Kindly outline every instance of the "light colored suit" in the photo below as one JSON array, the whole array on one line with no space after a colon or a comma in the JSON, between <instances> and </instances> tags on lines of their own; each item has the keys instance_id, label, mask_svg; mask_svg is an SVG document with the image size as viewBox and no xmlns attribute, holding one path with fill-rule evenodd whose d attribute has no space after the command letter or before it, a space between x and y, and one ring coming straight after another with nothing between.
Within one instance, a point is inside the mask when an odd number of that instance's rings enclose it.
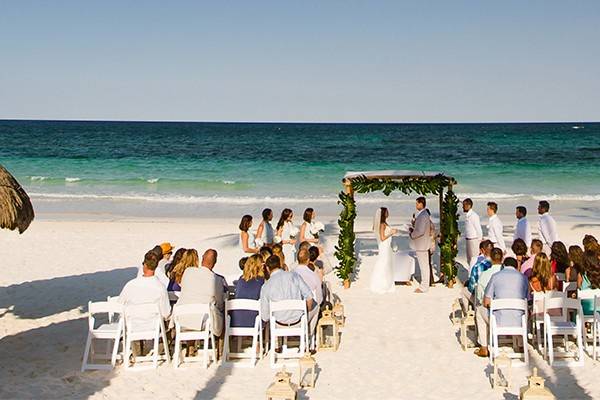
<instances>
[{"instance_id":1,"label":"light colored suit","mask_svg":"<svg viewBox=\"0 0 600 400\"><path fill-rule=\"evenodd\" d=\"M465 214L465 233L467 256L467 261L470 267L473 265L479 253L479 245L482 240L483 234L479 215L471 209Z\"/></svg>"},{"instance_id":2,"label":"light colored suit","mask_svg":"<svg viewBox=\"0 0 600 400\"><path fill-rule=\"evenodd\" d=\"M410 245L411 249L415 250L420 271L421 279L420 289L424 292L429 290L430 277L429 260L429 251L431 247L431 234L432 223L429 214L424 208L416 215L412 231L410 234Z\"/></svg>"}]
</instances>

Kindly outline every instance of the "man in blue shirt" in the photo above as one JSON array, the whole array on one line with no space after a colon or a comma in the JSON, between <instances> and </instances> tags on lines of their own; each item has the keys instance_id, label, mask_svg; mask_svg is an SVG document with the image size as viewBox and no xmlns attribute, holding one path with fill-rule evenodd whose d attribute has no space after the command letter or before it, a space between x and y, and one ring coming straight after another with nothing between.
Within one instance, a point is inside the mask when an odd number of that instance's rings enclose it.
<instances>
[{"instance_id":1,"label":"man in blue shirt","mask_svg":"<svg viewBox=\"0 0 600 400\"><path fill-rule=\"evenodd\" d=\"M528 279L517 270L517 260L511 257L505 259L503 269L492 276L487 285L484 293L483 306L478 307L476 315L479 340L481 347L474 353L481 357L487 357L489 354L487 346L487 340L489 336L489 307L493 299L528 299L529 287ZM519 310L498 310L494 312L498 326L521 326L522 322L523 311Z\"/></svg>"},{"instance_id":2,"label":"man in blue shirt","mask_svg":"<svg viewBox=\"0 0 600 400\"><path fill-rule=\"evenodd\" d=\"M468 281L465 283L467 284L463 289L462 293L465 304L466 308L469 303L474 306L474 300L475 290L480 276L482 272L490 268L492 264L490 254L494 244L489 240L484 240L479 244L480 253L476 262L471 269Z\"/></svg>"}]
</instances>

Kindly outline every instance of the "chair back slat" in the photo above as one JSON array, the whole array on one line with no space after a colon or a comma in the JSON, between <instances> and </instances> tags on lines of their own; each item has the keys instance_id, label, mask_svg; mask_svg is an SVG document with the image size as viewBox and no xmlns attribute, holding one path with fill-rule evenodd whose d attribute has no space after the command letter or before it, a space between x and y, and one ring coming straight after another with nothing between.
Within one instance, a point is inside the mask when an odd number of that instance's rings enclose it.
<instances>
[{"instance_id":1,"label":"chair back slat","mask_svg":"<svg viewBox=\"0 0 600 400\"><path fill-rule=\"evenodd\" d=\"M303 300L284 300L280 301L270 301L270 312L281 311L306 311L306 302Z\"/></svg>"},{"instance_id":2,"label":"chair back slat","mask_svg":"<svg viewBox=\"0 0 600 400\"><path fill-rule=\"evenodd\" d=\"M205 303L204 304L200 303L194 304L176 304L173 308L173 317L179 317L185 315L196 315L209 314L210 310L210 305Z\"/></svg>"},{"instance_id":3,"label":"chair back slat","mask_svg":"<svg viewBox=\"0 0 600 400\"><path fill-rule=\"evenodd\" d=\"M527 300L523 299L514 299L495 299L491 300L490 311L503 310L517 310L528 311Z\"/></svg>"},{"instance_id":4,"label":"chair back slat","mask_svg":"<svg viewBox=\"0 0 600 400\"><path fill-rule=\"evenodd\" d=\"M581 299L593 299L597 296L600 297L600 289L585 289L581 290L578 290L578 298Z\"/></svg>"},{"instance_id":5,"label":"chair back slat","mask_svg":"<svg viewBox=\"0 0 600 400\"><path fill-rule=\"evenodd\" d=\"M227 311L239 310L260 311L260 301L251 299L233 299L227 301L226 307Z\"/></svg>"},{"instance_id":6,"label":"chair back slat","mask_svg":"<svg viewBox=\"0 0 600 400\"><path fill-rule=\"evenodd\" d=\"M101 301L99 302L89 302L88 305L90 314L105 313L116 313L123 314L123 305L117 302L111 301Z\"/></svg>"}]
</instances>

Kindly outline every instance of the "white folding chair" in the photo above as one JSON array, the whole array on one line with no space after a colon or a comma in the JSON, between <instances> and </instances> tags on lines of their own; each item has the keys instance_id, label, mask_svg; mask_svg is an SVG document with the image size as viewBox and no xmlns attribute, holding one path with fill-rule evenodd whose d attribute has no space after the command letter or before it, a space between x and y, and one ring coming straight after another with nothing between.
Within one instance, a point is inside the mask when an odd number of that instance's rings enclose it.
<instances>
[{"instance_id":1,"label":"white folding chair","mask_svg":"<svg viewBox=\"0 0 600 400\"><path fill-rule=\"evenodd\" d=\"M88 333L84 351L81 369L82 372L89 369L111 369L115 367L120 341L124 334L123 306L119 303L114 301L94 302L89 301L88 304ZM105 354L96 354L94 347L94 340L107 340ZM107 322L103 323L96 327L96 314L107 314ZM94 363L94 359L103 360L110 360L110 364L98 364ZM113 341L112 349L110 348L111 340Z\"/></svg>"},{"instance_id":2,"label":"white folding chair","mask_svg":"<svg viewBox=\"0 0 600 400\"><path fill-rule=\"evenodd\" d=\"M248 299L235 299L226 301L226 318L223 357L224 362L228 362L230 358L245 359L250 358L250 364L239 364L254 367L257 361L256 358L258 352L261 360L263 357L263 347L262 320L260 310L260 301ZM233 311L252 311L257 312L253 326L249 327L231 327L231 313ZM252 344L250 348L242 350L242 337L252 337ZM237 348L235 352L230 350L230 337L237 337Z\"/></svg>"},{"instance_id":3,"label":"white folding chair","mask_svg":"<svg viewBox=\"0 0 600 400\"><path fill-rule=\"evenodd\" d=\"M557 364L577 366L583 366L584 362L583 355L582 320L582 313L580 301L577 299L570 299L563 297L546 298L544 308L545 350L551 366ZM559 352L554 350L553 335L562 335L564 339L563 346L565 351ZM578 349L576 354L569 352L569 348L568 336L575 336ZM566 357L573 356L578 361L554 362L555 355ZM554 309L561 309L562 313L561 317L553 317L549 315L549 310ZM569 310L575 310L575 322L572 322L569 318Z\"/></svg>"},{"instance_id":4,"label":"white folding chair","mask_svg":"<svg viewBox=\"0 0 600 400\"><path fill-rule=\"evenodd\" d=\"M532 320L534 327L535 341L539 352L544 351L545 341L545 334L542 328L544 324L544 309L545 299L555 297L563 298L566 296L566 292L554 291L542 292L533 292ZM562 316L562 313L561 316L550 316L551 319L556 319L561 320Z\"/></svg>"},{"instance_id":5,"label":"white folding chair","mask_svg":"<svg viewBox=\"0 0 600 400\"><path fill-rule=\"evenodd\" d=\"M578 287L577 282L565 282L564 281L562 290L564 293L573 292L574 292L578 290Z\"/></svg>"},{"instance_id":6,"label":"white folding chair","mask_svg":"<svg viewBox=\"0 0 600 400\"><path fill-rule=\"evenodd\" d=\"M526 367L529 363L529 359L527 341L527 332L528 328L527 321L527 315L528 309L527 300L523 299L492 299L490 306L490 315L489 319L490 325L490 342L492 346L492 350L490 356L491 361L500 354L500 349L499 340L500 336L513 336L513 347L516 343L515 338L521 337L523 346L523 362ZM522 311L521 324L518 326L499 326L494 312L501 310L509 310ZM521 358L521 353L506 353L509 358Z\"/></svg>"},{"instance_id":7,"label":"white folding chair","mask_svg":"<svg viewBox=\"0 0 600 400\"><path fill-rule=\"evenodd\" d=\"M128 305L124 307L125 324L125 346L124 363L126 368L130 368L130 358L132 354L132 345L133 341L149 340L153 341L153 348L151 354L146 356L134 356L135 363L145 361L152 361L153 368L157 368L159 359L165 359L170 363L170 358L164 322L159 310L159 306L153 302L148 304L132 305ZM159 355L159 341L163 339L164 357ZM135 369L144 369L146 366L136 366Z\"/></svg>"},{"instance_id":8,"label":"white folding chair","mask_svg":"<svg viewBox=\"0 0 600 400\"><path fill-rule=\"evenodd\" d=\"M271 368L277 368L276 364L277 358L301 358L304 354L308 346L309 341L308 336L308 315L306 307L306 302L303 300L285 300L281 301L270 301L270 338L271 342L270 351L270 362ZM292 325L278 323L274 314L282 311L301 311L301 316L298 322ZM299 337L299 347L294 350L287 347L287 337ZM277 353L279 337L284 338L284 344L281 353Z\"/></svg>"},{"instance_id":9,"label":"white folding chair","mask_svg":"<svg viewBox=\"0 0 600 400\"><path fill-rule=\"evenodd\" d=\"M178 369L180 362L191 361L199 361L200 357L185 356L180 358L181 354L181 341L190 341L203 340L202 358L201 359L206 369L208 367L211 355L214 362L217 361L216 347L212 332L212 320L210 308L210 304L183 304L174 306L172 319L174 319L175 329L174 366ZM201 329L196 328L192 329L186 328L186 323L190 318L194 320L194 325L199 324Z\"/></svg>"},{"instance_id":10,"label":"white folding chair","mask_svg":"<svg viewBox=\"0 0 600 400\"><path fill-rule=\"evenodd\" d=\"M179 298L180 292L178 291L168 291L168 297L170 302L177 302Z\"/></svg>"},{"instance_id":11,"label":"white folding chair","mask_svg":"<svg viewBox=\"0 0 600 400\"><path fill-rule=\"evenodd\" d=\"M598 348L600 340L600 289L587 289L578 291L578 298L580 301L585 300L593 300L593 310L592 314L583 314L583 307L582 310L582 317L583 337L589 354L589 343L591 339L593 345L592 358L596 361L598 352ZM587 333L585 323L591 324L591 338Z\"/></svg>"}]
</instances>

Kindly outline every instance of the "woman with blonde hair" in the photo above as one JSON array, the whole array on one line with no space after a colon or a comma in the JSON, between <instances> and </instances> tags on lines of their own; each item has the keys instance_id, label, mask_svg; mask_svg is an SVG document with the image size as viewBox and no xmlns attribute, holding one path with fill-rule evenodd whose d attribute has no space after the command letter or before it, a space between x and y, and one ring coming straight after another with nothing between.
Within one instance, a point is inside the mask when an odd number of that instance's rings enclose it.
<instances>
[{"instance_id":1,"label":"woman with blonde hair","mask_svg":"<svg viewBox=\"0 0 600 400\"><path fill-rule=\"evenodd\" d=\"M199 267L199 259L197 251L194 249L186 249L181 256L181 258L175 266L171 269L169 278L171 279L167 288L168 291L181 291L181 281L184 273L187 268L192 267Z\"/></svg>"},{"instance_id":2,"label":"woman with blonde hair","mask_svg":"<svg viewBox=\"0 0 600 400\"><path fill-rule=\"evenodd\" d=\"M534 292L544 292L554 290L556 289L556 280L552 270L551 262L547 255L543 252L536 255L533 265L532 272L529 282L531 291Z\"/></svg>"},{"instance_id":3,"label":"woman with blonde hair","mask_svg":"<svg viewBox=\"0 0 600 400\"><path fill-rule=\"evenodd\" d=\"M261 256L257 254L249 257L245 264L242 277L237 281L235 289L235 299L244 299L259 300L261 289L265 281L263 270L263 260ZM244 310L234 310L230 312L232 327L254 327L257 314L257 311Z\"/></svg>"},{"instance_id":4,"label":"woman with blonde hair","mask_svg":"<svg viewBox=\"0 0 600 400\"><path fill-rule=\"evenodd\" d=\"M283 246L280 243L276 244L272 247L273 255L275 255L279 257L281 264L283 270L287 271L288 267L286 263L286 258L283 250ZM293 262L294 260L290 261Z\"/></svg>"}]
</instances>

